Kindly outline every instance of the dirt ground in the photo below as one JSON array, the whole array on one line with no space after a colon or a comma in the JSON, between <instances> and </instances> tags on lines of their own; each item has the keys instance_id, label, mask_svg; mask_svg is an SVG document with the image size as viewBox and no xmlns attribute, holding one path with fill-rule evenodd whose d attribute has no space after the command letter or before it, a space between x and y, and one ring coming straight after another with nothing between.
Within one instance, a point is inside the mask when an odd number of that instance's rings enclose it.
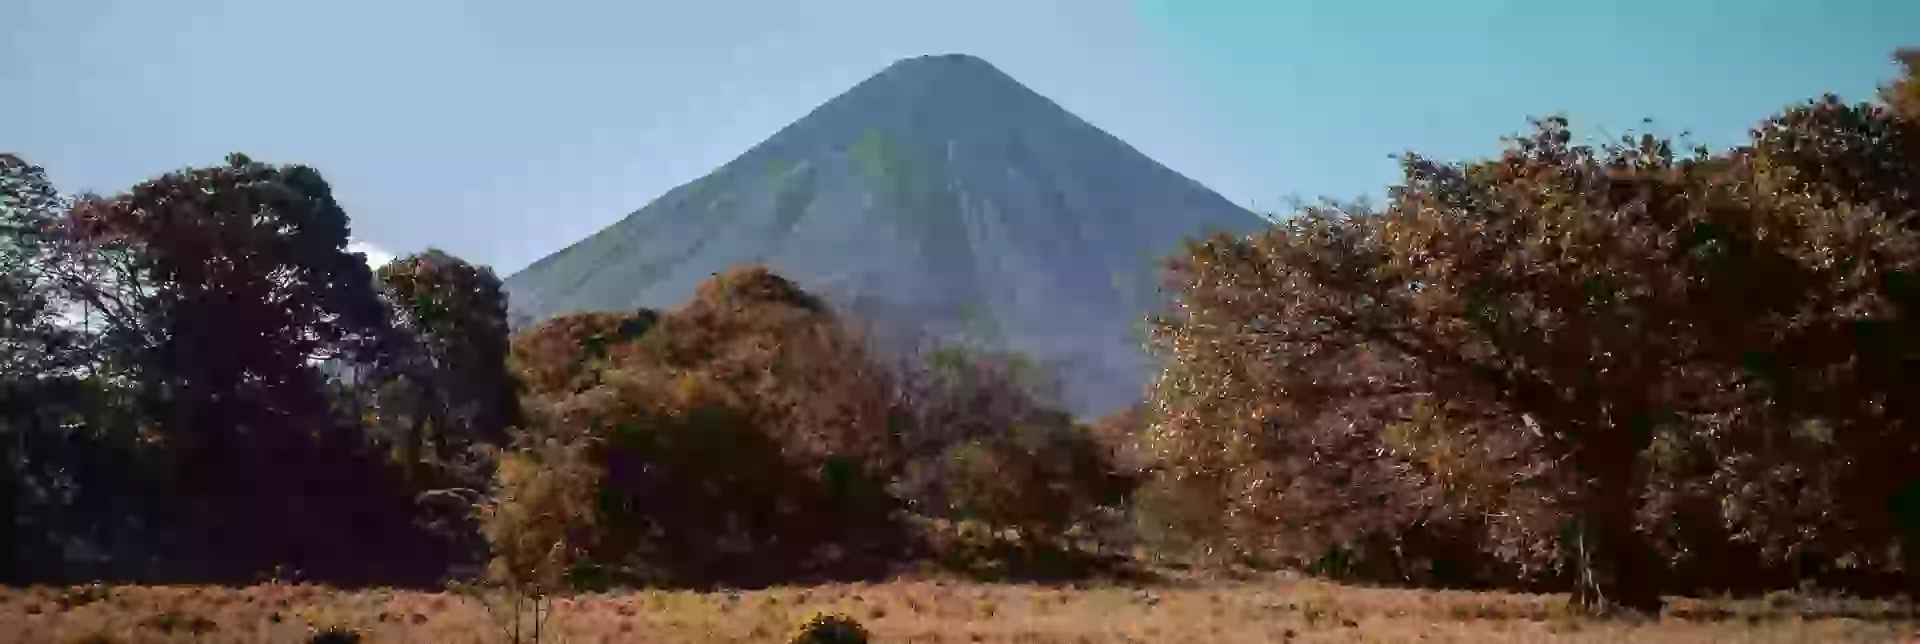
<instances>
[{"instance_id":1,"label":"dirt ground","mask_svg":"<svg viewBox=\"0 0 1920 644\"><path fill-rule=\"evenodd\" d=\"M784 642L796 624L821 611L849 615L869 629L875 642L973 643L1240 642L1473 642L1518 641L1621 642L1920 642L1920 624L1910 606L1888 602L1779 595L1747 600L1674 600L1660 618L1585 618L1567 610L1564 596L1363 588L1285 577L1248 581L1145 587L1056 587L923 581L780 588L735 592L645 591L584 595L554 600L552 618L542 625L541 642L614 643ZM500 600L464 592L338 591L316 586L275 584L243 588L146 586L0 589L0 642L171 642L306 642L325 629L351 630L365 642L506 642L513 611Z\"/></svg>"}]
</instances>

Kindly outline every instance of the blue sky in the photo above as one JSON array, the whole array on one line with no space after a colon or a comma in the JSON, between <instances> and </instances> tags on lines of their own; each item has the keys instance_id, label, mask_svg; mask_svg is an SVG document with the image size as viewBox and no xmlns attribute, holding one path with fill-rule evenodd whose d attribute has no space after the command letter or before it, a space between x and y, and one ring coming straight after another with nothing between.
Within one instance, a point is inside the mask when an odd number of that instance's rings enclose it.
<instances>
[{"instance_id":1,"label":"blue sky","mask_svg":"<svg viewBox=\"0 0 1920 644\"><path fill-rule=\"evenodd\" d=\"M62 189L110 192L173 168L216 163L229 151L319 167L352 214L357 239L396 253L436 246L508 273L616 220L672 187L702 175L893 60L923 53L977 54L1077 114L1240 203L1271 210L1290 197L1375 195L1395 176L1390 154L1411 149L1451 159L1488 153L1535 114L1566 113L1585 131L1624 132L1650 116L1663 132L1691 131L1700 142L1725 145L1780 106L1828 91L1863 100L1892 72L1891 49L1920 43L1920 3L1911 0L1507 2L1501 1L1061 0L703 0L699 2L427 0L12 0L0 5L0 143L46 167Z\"/></svg>"}]
</instances>

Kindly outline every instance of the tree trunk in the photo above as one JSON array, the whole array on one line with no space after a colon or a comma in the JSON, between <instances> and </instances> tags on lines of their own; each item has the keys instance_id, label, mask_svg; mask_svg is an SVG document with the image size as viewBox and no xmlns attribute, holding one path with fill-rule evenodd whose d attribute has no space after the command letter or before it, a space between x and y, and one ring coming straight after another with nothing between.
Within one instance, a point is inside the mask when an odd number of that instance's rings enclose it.
<instances>
[{"instance_id":1,"label":"tree trunk","mask_svg":"<svg viewBox=\"0 0 1920 644\"><path fill-rule=\"evenodd\" d=\"M1646 441L1627 427L1611 427L1576 454L1576 462L1582 474L1589 476L1590 483L1582 493L1578 504L1581 546L1585 567L1576 599L1591 608L1603 604L1637 611L1658 613L1662 605L1662 567L1653 548L1635 528L1639 493L1644 487L1638 457Z\"/></svg>"},{"instance_id":2,"label":"tree trunk","mask_svg":"<svg viewBox=\"0 0 1920 644\"><path fill-rule=\"evenodd\" d=\"M1658 613L1662 605L1660 568L1653 549L1634 528L1633 506L1618 499L1596 499L1585 514L1592 521L1585 526L1588 542L1594 546L1592 562L1600 596L1593 599L1609 605L1641 612ZM1627 496L1616 491L1604 493L1607 497Z\"/></svg>"},{"instance_id":3,"label":"tree trunk","mask_svg":"<svg viewBox=\"0 0 1920 644\"><path fill-rule=\"evenodd\" d=\"M426 416L421 409L415 409L410 416L408 433L404 440L402 449L403 473L406 482L410 487L418 483L419 467L422 456Z\"/></svg>"}]
</instances>

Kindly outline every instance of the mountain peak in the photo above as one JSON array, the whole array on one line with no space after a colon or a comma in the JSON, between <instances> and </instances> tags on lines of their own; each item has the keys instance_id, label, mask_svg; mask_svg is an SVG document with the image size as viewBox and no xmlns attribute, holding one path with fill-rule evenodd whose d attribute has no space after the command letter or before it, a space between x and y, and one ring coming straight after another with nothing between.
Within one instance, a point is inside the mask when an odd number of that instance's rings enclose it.
<instances>
[{"instance_id":1,"label":"mountain peak","mask_svg":"<svg viewBox=\"0 0 1920 644\"><path fill-rule=\"evenodd\" d=\"M950 85L957 81L987 81L997 84L1020 85L1015 80L984 59L965 53L947 53L923 55L900 59L877 74L875 78L913 79L920 82L931 82Z\"/></svg>"},{"instance_id":2,"label":"mountain peak","mask_svg":"<svg viewBox=\"0 0 1920 644\"><path fill-rule=\"evenodd\" d=\"M512 314L524 324L569 311L664 309L703 295L700 285L713 275L744 264L761 264L854 317L885 342L912 348L922 340L981 334L1058 371L1067 407L1083 415L1099 415L1137 400L1149 370L1132 325L1162 305L1154 261L1190 234L1254 229L1261 220L1072 114L977 56L937 54L900 59L701 179L676 188L613 226L539 261L505 281Z\"/></svg>"},{"instance_id":3,"label":"mountain peak","mask_svg":"<svg viewBox=\"0 0 1920 644\"><path fill-rule=\"evenodd\" d=\"M991 64L980 58L966 53L947 53L943 54L929 54L904 58L893 63L892 67L931 67L935 66L956 67L994 68Z\"/></svg>"}]
</instances>

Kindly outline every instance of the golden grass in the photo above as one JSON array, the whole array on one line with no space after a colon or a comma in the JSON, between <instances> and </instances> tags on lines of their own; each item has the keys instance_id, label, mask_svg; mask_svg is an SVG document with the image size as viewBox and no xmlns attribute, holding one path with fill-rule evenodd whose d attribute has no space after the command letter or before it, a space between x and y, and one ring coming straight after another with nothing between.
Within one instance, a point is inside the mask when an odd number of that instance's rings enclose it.
<instances>
[{"instance_id":1,"label":"golden grass","mask_svg":"<svg viewBox=\"0 0 1920 644\"><path fill-rule=\"evenodd\" d=\"M779 642L798 623L823 610L855 617L881 642L947 643L1262 642L1470 642L1509 641L1630 642L1920 642L1911 610L1888 602L1779 596L1745 601L1676 600L1659 619L1596 619L1571 615L1562 596L1359 588L1280 576L1253 581L1172 586L1068 588L920 581L779 588L739 592L641 591L558 598L546 641L577 643ZM305 642L314 630L342 626L360 632L367 642L504 642L495 617L477 600L456 594L380 590L344 592L308 585L265 585L245 588L144 586L109 588L105 593L46 588L0 590L0 641L38 643Z\"/></svg>"}]
</instances>

